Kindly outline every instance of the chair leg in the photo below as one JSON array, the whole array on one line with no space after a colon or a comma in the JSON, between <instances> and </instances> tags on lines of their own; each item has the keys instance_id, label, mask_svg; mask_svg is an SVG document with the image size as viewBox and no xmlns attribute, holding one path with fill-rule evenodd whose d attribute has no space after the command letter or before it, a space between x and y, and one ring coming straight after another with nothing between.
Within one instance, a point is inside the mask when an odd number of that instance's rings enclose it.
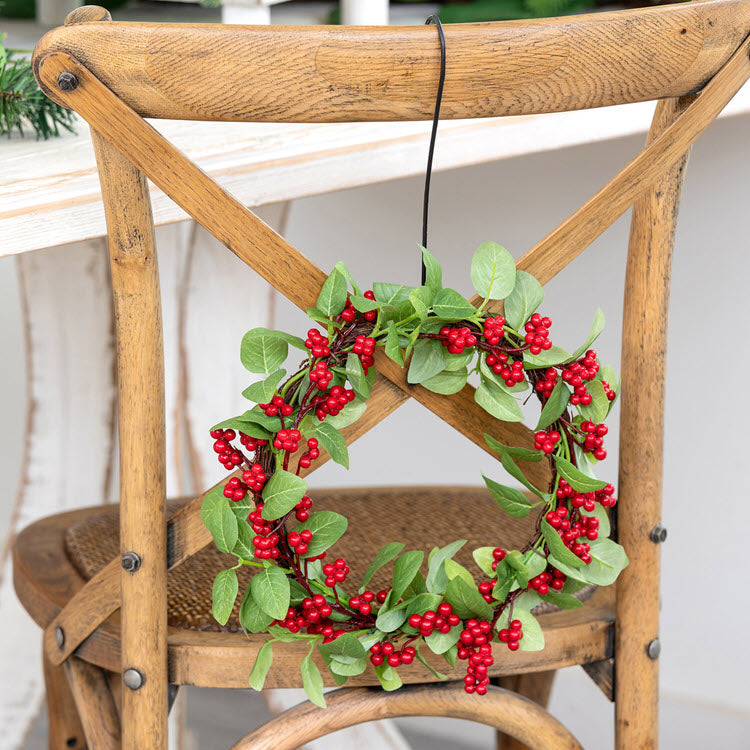
<instances>
[{"instance_id":1,"label":"chair leg","mask_svg":"<svg viewBox=\"0 0 750 750\"><path fill-rule=\"evenodd\" d=\"M88 747L92 750L120 750L121 746L120 720L114 698L108 684L106 673L101 669L72 656L64 664L65 671L85 735Z\"/></svg>"},{"instance_id":2,"label":"chair leg","mask_svg":"<svg viewBox=\"0 0 750 750\"><path fill-rule=\"evenodd\" d=\"M554 670L501 677L494 681L499 687L510 690L531 700L543 707L547 706L555 674ZM496 734L496 750L525 750L528 746L499 730Z\"/></svg>"},{"instance_id":3,"label":"chair leg","mask_svg":"<svg viewBox=\"0 0 750 750\"><path fill-rule=\"evenodd\" d=\"M63 666L56 666L50 663L45 654L43 658L43 669L45 684L48 721L48 750L66 750L70 748L77 750L84 750L88 748L81 723Z\"/></svg>"}]
</instances>

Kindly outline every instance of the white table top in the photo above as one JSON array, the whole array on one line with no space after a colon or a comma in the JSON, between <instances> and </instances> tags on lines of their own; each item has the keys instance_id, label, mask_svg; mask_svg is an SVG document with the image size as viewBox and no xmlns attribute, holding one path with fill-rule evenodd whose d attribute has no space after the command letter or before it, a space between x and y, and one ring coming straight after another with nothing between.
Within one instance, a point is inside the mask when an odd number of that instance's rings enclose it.
<instances>
[{"instance_id":1,"label":"white table top","mask_svg":"<svg viewBox=\"0 0 750 750\"><path fill-rule=\"evenodd\" d=\"M419 174L425 169L430 123L367 123L322 125L218 123L158 121L153 124L247 206L255 206ZM102 236L106 233L95 162L88 132L82 123L77 134L39 143L31 137L0 140L0 257ZM646 132L654 108L653 102L577 112L499 119L440 122L435 159L436 171ZM164 224L184 219L187 215L158 190L152 189L155 223ZM742 89L721 116L725 117L750 111L750 85Z\"/></svg>"}]
</instances>

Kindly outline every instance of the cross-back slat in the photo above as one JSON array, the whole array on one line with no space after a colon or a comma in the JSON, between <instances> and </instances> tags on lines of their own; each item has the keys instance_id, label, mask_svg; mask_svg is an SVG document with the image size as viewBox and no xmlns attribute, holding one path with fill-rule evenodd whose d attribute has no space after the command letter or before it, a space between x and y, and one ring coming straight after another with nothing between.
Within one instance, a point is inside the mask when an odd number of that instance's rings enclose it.
<instances>
[{"instance_id":1,"label":"cross-back slat","mask_svg":"<svg viewBox=\"0 0 750 750\"><path fill-rule=\"evenodd\" d=\"M52 86L63 70L74 71L80 84L70 95L71 103L99 134L127 156L136 166L188 213L240 258L301 309L314 306L320 289L326 277L325 273L235 199L103 85L85 68L66 53L51 53L40 62L38 70L41 80ZM446 421L487 452L491 452L484 439L485 430L504 443L531 445L531 430L521 425L494 421L487 425L485 413L473 398L474 389L469 385L456 397L444 396L407 384L405 371L381 356L378 361L379 372ZM549 481L548 465L525 463L524 469L542 488ZM369 409L378 408L378 404L371 404Z\"/></svg>"}]
</instances>

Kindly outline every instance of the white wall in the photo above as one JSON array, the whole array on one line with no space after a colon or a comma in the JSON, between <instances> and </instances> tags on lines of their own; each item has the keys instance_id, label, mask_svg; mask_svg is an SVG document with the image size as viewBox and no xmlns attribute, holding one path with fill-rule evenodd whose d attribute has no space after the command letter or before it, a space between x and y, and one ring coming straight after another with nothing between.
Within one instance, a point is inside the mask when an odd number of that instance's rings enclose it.
<instances>
[{"instance_id":1,"label":"white wall","mask_svg":"<svg viewBox=\"0 0 750 750\"><path fill-rule=\"evenodd\" d=\"M746 178L750 154L749 117L736 117L715 124L695 149L688 170L675 257L669 355L664 520L671 533L663 555L662 686L666 693L711 699L733 709L749 710L745 685L750 663L744 640L749 611L745 590L745 507L748 495L741 442L749 413L744 389L750 364L742 308L750 267L746 236L750 233ZM641 137L618 140L434 175L430 248L444 264L446 281L468 293L468 260L479 242L496 239L518 256L576 207L640 149ZM344 258L359 281L398 280L415 284L420 270L416 246L420 234L421 180L411 179L298 201L293 207L288 238L325 269ZM353 448L351 472L327 465L315 478L315 484L417 483L421 482L480 483L479 470L497 472L487 455L462 440L417 404L407 404ZM595 305L602 305L610 324L596 347L606 361L618 367L622 284L628 217L617 223L561 276L550 283L545 311L554 319L552 334L564 345L576 345L587 330ZM19 392L23 385L23 356L13 260L0 260L0 344L4 360L0 370L0 488L6 513L15 489L19 457L17 445L23 426ZM305 318L281 304L276 324L292 332L307 330ZM606 477L616 477L614 439L607 464Z\"/></svg>"}]
</instances>

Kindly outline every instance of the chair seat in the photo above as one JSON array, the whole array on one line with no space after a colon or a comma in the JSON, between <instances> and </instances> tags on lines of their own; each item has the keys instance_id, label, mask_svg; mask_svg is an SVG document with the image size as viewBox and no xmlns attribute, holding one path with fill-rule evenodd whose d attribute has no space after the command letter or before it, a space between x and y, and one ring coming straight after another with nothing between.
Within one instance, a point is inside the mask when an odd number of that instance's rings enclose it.
<instances>
[{"instance_id":1,"label":"chair seat","mask_svg":"<svg viewBox=\"0 0 750 750\"><path fill-rule=\"evenodd\" d=\"M408 547L430 549L460 538L468 542L455 558L479 578L483 576L470 557L473 548L489 545L520 549L533 534L537 518L512 519L500 511L485 488L466 487L434 488L323 489L312 494L316 510L339 510L349 518L349 530L329 552L329 556L345 558L351 569L350 580L356 585L382 543L403 540ZM217 571L232 566L236 559L208 546L168 574L168 620L170 631L171 682L244 688L255 653L267 635L246 635L240 628L237 603L226 626L222 628L211 617L212 582ZM53 516L31 525L19 535L14 548L15 580L19 598L35 620L44 628L75 591L119 554L118 507L99 506ZM587 591L582 595L592 599L579 609L565 612L536 612L551 632L544 652L511 652L498 646L498 674L563 666L608 658L611 654L612 597L607 591ZM115 614L83 643L76 654L112 671L119 669L119 614ZM269 686L297 687L299 670L272 669ZM298 662L307 652L306 644L284 644L284 659L275 658L274 666L290 659ZM422 665L413 665L401 675L406 683L432 679ZM369 587L375 590L389 586L392 573L392 564L378 571ZM256 569L246 566L239 570L241 592ZM355 684L375 684L377 679L369 672L351 680ZM169 501L170 515L188 501ZM445 673L446 663L436 660L434 665Z\"/></svg>"}]
</instances>

